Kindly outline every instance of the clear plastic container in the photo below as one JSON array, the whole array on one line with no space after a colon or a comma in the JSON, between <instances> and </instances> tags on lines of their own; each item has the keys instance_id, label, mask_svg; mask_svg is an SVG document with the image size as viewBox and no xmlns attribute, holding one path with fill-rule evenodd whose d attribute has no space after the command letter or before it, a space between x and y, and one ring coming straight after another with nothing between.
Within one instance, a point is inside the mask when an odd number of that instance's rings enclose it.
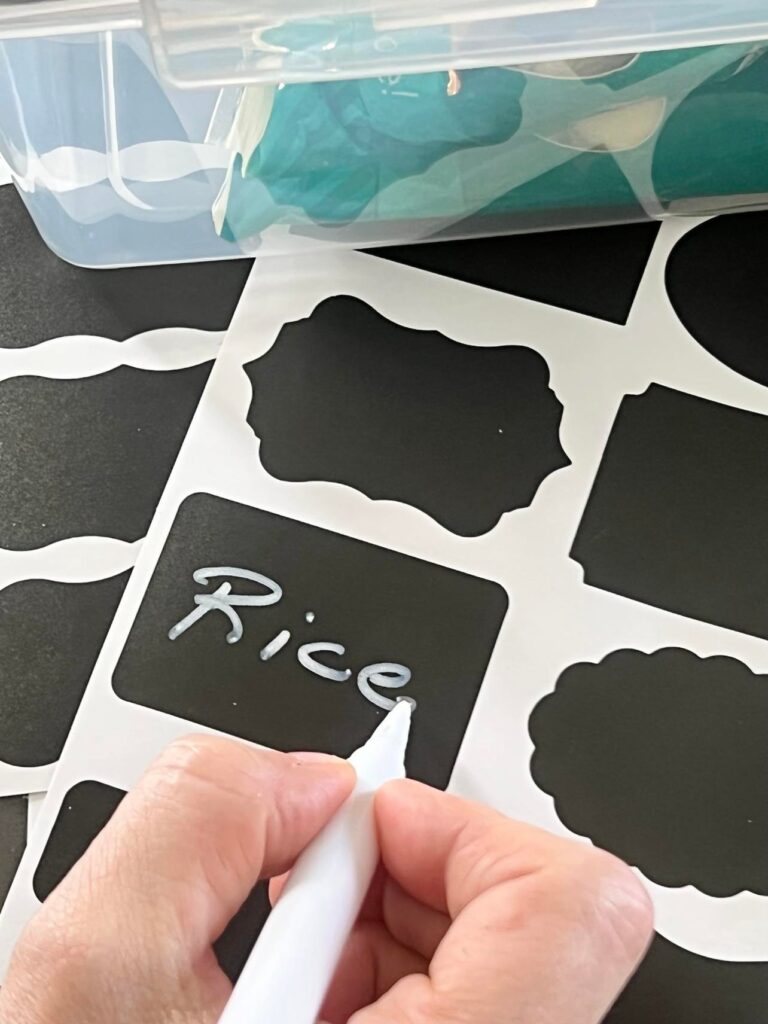
<instances>
[{"instance_id":1,"label":"clear plastic container","mask_svg":"<svg viewBox=\"0 0 768 1024\"><path fill-rule=\"evenodd\" d=\"M101 267L230 257L330 245L367 246L723 211L768 205L768 42L768 4L738 0L461 0L342 0L261 0L60 0L0 1L0 150L46 243L63 258L82 265Z\"/></svg>"}]
</instances>

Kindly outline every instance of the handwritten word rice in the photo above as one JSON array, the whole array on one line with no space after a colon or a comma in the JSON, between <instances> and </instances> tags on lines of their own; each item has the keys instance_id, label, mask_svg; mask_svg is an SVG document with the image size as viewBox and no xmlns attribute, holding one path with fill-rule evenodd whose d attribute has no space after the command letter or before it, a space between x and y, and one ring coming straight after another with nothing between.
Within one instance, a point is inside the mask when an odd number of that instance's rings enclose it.
<instances>
[{"instance_id":1,"label":"handwritten word rice","mask_svg":"<svg viewBox=\"0 0 768 1024\"><path fill-rule=\"evenodd\" d=\"M236 609L268 606L279 603L283 595L282 587L269 577L251 570L225 566L198 568L193 574L194 582L205 587L212 580L225 580L212 592L194 595L195 608L168 631L169 640L175 641L210 612L218 611L228 619L230 628L225 638L227 644L239 643L244 634L243 620ZM411 670L402 664L391 662L378 662L366 666L359 671L357 677L357 688L364 698L377 707L389 711L397 701L377 692L374 687L382 689L400 689L411 681ZM325 680L335 683L346 683L353 673L349 668L335 668L319 660L317 655L330 654L343 658L347 649L341 644L330 641L317 641L301 644L296 651L296 659L304 669ZM291 639L291 631L286 627L261 648L259 658L265 663L285 648ZM230 580L244 580L263 588L263 593L234 593ZM314 623L315 613L309 610L305 615L305 622Z\"/></svg>"}]
</instances>

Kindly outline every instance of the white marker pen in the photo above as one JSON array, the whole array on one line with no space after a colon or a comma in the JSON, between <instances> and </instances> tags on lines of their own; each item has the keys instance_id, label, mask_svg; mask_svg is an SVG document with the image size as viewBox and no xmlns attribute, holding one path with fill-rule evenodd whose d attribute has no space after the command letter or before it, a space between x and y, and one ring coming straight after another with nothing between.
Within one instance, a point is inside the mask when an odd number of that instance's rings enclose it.
<instances>
[{"instance_id":1,"label":"white marker pen","mask_svg":"<svg viewBox=\"0 0 768 1024\"><path fill-rule=\"evenodd\" d=\"M400 700L364 745L349 758L358 775L355 790L330 822L300 855L278 902L267 921L247 961L218 1024L315 1024L341 955L376 870L379 852L373 815L373 799L376 791L387 781L405 777L404 759L410 728L412 705L408 700Z\"/></svg>"}]
</instances>

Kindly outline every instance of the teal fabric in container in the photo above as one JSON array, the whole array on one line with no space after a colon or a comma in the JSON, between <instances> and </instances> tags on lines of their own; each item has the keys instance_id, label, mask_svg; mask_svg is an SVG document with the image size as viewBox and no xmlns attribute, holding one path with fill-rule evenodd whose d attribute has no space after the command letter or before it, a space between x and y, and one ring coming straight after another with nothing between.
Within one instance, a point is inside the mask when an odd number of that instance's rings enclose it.
<instances>
[{"instance_id":1,"label":"teal fabric in container","mask_svg":"<svg viewBox=\"0 0 768 1024\"><path fill-rule=\"evenodd\" d=\"M289 85L277 91L267 131L243 172L241 159L236 160L223 235L232 240L256 234L269 224L274 211L259 202L265 188L274 205L303 210L314 222L336 224L353 221L381 191L395 181L420 175L438 160L461 148L493 145L513 136L521 123L520 97L526 81L522 75L505 69L488 69L464 73L457 95L449 95L450 77L441 73L356 81ZM258 182L258 190L249 189L250 182Z\"/></svg>"},{"instance_id":2,"label":"teal fabric in container","mask_svg":"<svg viewBox=\"0 0 768 1024\"><path fill-rule=\"evenodd\" d=\"M766 191L768 80L763 49L752 44L736 44L612 58L584 61L352 81L288 85L277 89L266 129L252 153L234 158L221 234L228 240L252 242L275 224L319 236L352 222L392 224L401 237L423 237L471 217L474 231L483 231L481 220L507 219L505 226L568 223L574 211L590 211L591 222L600 221L600 208L625 218L663 215L671 202L682 198ZM739 166L728 154L739 152L750 167Z\"/></svg>"},{"instance_id":3,"label":"teal fabric in container","mask_svg":"<svg viewBox=\"0 0 768 1024\"><path fill-rule=\"evenodd\" d=\"M653 159L653 178L658 195L668 209L696 209L699 200L710 200L714 208L764 205L768 196L768 54L754 50L747 58L697 88L670 117L660 135Z\"/></svg>"},{"instance_id":4,"label":"teal fabric in container","mask_svg":"<svg viewBox=\"0 0 768 1024\"><path fill-rule=\"evenodd\" d=\"M572 222L571 211L584 210L586 222L594 222L596 209L604 209L608 221L618 213L624 217L661 216L665 210L653 173L655 152L664 138L680 184L691 176L690 136L675 130L674 123L701 89L715 88L724 81L732 81L755 50L748 44L637 55L624 67L609 74L574 80L541 76L529 70L524 107L525 116L519 139L529 130L539 141L536 157L544 163L556 160L559 151L562 160L539 175L532 160L530 180L502 194L483 209L488 216L519 214L525 227L526 217L549 212L551 224ZM711 126L699 124L700 144L708 146ZM725 118L718 127L727 138L735 130L736 125ZM768 81L764 86L761 104L768 118ZM699 173L705 178L710 168L699 163ZM732 175L731 188L738 189L739 179ZM768 153L768 136L761 143Z\"/></svg>"}]
</instances>

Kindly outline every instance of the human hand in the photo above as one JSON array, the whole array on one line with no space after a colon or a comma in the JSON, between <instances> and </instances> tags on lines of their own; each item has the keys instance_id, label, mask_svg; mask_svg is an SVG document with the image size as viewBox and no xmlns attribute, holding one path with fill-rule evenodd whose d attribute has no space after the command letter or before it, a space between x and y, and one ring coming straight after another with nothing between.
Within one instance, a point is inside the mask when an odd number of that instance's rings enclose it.
<instances>
[{"instance_id":1,"label":"human hand","mask_svg":"<svg viewBox=\"0 0 768 1024\"><path fill-rule=\"evenodd\" d=\"M215 960L212 945L258 879L283 873L351 791L355 775L345 762L260 751L220 738L194 737L171 745L122 803L109 823L29 925L18 946L0 1000L0 1024L215 1024L232 988ZM415 783L390 783L375 798L383 864L330 990L322 1016L334 1024L456 1024L598 1024L644 952L652 928L648 900L633 874L616 860L589 847L555 837Z\"/></svg>"},{"instance_id":2,"label":"human hand","mask_svg":"<svg viewBox=\"0 0 768 1024\"><path fill-rule=\"evenodd\" d=\"M376 813L383 863L330 989L321 1017L333 1024L403 1024L599 1024L641 960L653 933L650 898L629 868L607 853L511 820L491 810L410 781L390 783L376 795ZM273 896L278 896L282 879L272 882Z\"/></svg>"}]
</instances>

